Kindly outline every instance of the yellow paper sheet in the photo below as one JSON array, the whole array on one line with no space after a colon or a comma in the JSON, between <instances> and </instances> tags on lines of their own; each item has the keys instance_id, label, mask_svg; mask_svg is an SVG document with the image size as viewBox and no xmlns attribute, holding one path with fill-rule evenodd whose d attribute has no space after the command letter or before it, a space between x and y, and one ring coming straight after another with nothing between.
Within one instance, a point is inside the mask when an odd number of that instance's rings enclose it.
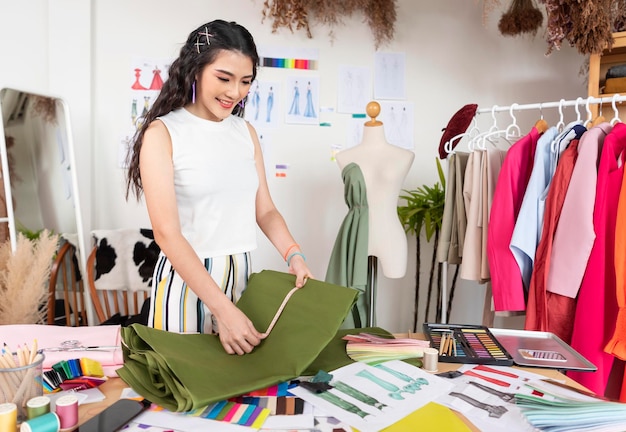
<instances>
[{"instance_id":1,"label":"yellow paper sheet","mask_svg":"<svg viewBox=\"0 0 626 432\"><path fill-rule=\"evenodd\" d=\"M471 429L450 409L442 405L431 402L421 408L381 431L386 432L403 432L410 431L431 432L438 432L442 431L451 432L471 432ZM353 427L354 432L359 431Z\"/></svg>"}]
</instances>

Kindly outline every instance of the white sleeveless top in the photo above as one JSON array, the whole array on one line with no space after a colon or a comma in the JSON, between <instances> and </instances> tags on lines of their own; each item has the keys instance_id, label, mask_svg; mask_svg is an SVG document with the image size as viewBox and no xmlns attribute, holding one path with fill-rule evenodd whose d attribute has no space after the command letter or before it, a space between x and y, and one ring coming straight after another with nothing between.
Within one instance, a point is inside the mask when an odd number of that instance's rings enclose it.
<instances>
[{"instance_id":1,"label":"white sleeveless top","mask_svg":"<svg viewBox=\"0 0 626 432\"><path fill-rule=\"evenodd\" d=\"M200 257L205 258L246 252L257 248L255 201L259 183L254 157L254 145L245 120L232 115L220 122L214 122L200 118L181 108L159 118L168 129L172 143L175 191L182 233Z\"/></svg>"}]
</instances>

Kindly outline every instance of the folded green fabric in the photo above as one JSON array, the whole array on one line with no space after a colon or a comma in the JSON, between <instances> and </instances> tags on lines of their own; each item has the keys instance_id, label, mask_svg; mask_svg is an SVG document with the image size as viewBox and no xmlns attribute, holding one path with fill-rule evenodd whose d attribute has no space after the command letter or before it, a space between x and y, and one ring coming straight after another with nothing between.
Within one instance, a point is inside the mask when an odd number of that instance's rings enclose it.
<instances>
[{"instance_id":1,"label":"folded green fabric","mask_svg":"<svg viewBox=\"0 0 626 432\"><path fill-rule=\"evenodd\" d=\"M282 382L300 376L334 337L358 296L357 290L310 279L304 288L296 291L289 300L271 333L252 353L241 356L226 354L217 335L172 333L136 324L121 330L125 365L117 371L119 376L138 393L151 401L172 411L187 411L207 406L212 403ZM250 275L247 288L237 305L251 320L259 331L265 331L288 292L294 287L296 277L285 273L266 270Z\"/></svg>"}]
</instances>

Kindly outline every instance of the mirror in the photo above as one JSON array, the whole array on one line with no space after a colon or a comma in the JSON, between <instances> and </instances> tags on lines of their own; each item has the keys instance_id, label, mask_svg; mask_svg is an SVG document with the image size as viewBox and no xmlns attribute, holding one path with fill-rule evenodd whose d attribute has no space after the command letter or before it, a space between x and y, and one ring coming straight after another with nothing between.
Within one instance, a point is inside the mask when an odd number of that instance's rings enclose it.
<instances>
[{"instance_id":1,"label":"mirror","mask_svg":"<svg viewBox=\"0 0 626 432\"><path fill-rule=\"evenodd\" d=\"M8 167L10 188L0 188L0 205L0 217L6 217L9 223L0 225L0 241L11 238L13 249L17 231L35 237L43 228L58 235L76 247L76 267L84 275L83 234L79 201L73 144L68 106L61 98L10 88L2 88L0 92L0 111L2 115L2 129L0 133L0 150L4 151L1 145L4 140L6 147L6 168L3 160L3 173ZM10 203L5 199L9 193L11 197Z\"/></svg>"}]
</instances>

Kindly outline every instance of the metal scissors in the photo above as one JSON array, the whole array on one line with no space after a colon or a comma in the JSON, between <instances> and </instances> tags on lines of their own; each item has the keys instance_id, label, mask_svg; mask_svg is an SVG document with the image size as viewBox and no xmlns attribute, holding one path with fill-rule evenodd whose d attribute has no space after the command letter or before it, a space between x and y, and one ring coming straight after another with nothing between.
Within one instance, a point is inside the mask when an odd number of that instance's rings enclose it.
<instances>
[{"instance_id":1,"label":"metal scissors","mask_svg":"<svg viewBox=\"0 0 626 432\"><path fill-rule=\"evenodd\" d=\"M106 346L83 346L81 342L77 340L68 340L61 342L60 346L56 347L44 348L43 351L56 352L62 352L85 351L111 351L122 348L116 345Z\"/></svg>"}]
</instances>

